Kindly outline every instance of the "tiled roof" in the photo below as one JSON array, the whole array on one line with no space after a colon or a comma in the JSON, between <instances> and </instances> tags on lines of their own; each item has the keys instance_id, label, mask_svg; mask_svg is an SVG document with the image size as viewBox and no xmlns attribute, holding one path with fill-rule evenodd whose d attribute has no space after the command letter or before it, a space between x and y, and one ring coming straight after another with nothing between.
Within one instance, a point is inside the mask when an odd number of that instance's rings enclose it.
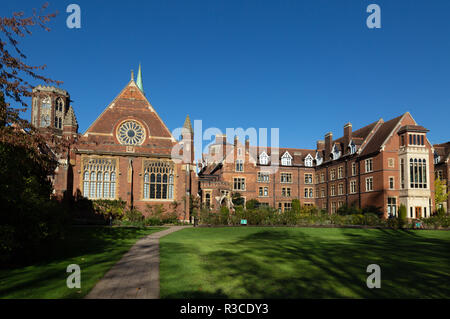
<instances>
[{"instance_id":1,"label":"tiled roof","mask_svg":"<svg viewBox=\"0 0 450 319\"><path fill-rule=\"evenodd\" d=\"M440 160L439 163L445 162L446 159L450 157L450 140L449 142L438 144L433 145L434 149L436 154L440 156Z\"/></svg>"},{"instance_id":2,"label":"tiled roof","mask_svg":"<svg viewBox=\"0 0 450 319\"><path fill-rule=\"evenodd\" d=\"M430 131L422 126L418 125L405 125L401 127L398 132L399 134L407 131L410 132L426 132Z\"/></svg>"},{"instance_id":3,"label":"tiled roof","mask_svg":"<svg viewBox=\"0 0 450 319\"><path fill-rule=\"evenodd\" d=\"M379 151L382 145L398 124L404 115L402 115L395 118L381 124L381 125L367 144L363 149L360 155L367 155Z\"/></svg>"},{"instance_id":4,"label":"tiled roof","mask_svg":"<svg viewBox=\"0 0 450 319\"><path fill-rule=\"evenodd\" d=\"M281 147L279 148L278 149L279 159L287 152L292 156L293 160L293 165L300 165L304 164L304 160L307 155L309 154L313 157L315 156L316 150L312 149L305 149L289 148L285 148ZM251 153L256 151L256 155L259 159L260 153L264 152L270 157L273 149L275 148L270 147L264 147L250 146L250 151Z\"/></svg>"}]
</instances>

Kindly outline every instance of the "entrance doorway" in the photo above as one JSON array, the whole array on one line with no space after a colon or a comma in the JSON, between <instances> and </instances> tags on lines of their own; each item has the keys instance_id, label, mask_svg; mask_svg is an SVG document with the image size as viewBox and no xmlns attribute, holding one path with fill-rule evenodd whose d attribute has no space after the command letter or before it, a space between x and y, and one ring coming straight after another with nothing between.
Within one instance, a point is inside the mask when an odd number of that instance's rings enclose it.
<instances>
[{"instance_id":1,"label":"entrance doorway","mask_svg":"<svg viewBox=\"0 0 450 319\"><path fill-rule=\"evenodd\" d=\"M419 219L420 218L422 218L422 207L415 207L415 217Z\"/></svg>"}]
</instances>

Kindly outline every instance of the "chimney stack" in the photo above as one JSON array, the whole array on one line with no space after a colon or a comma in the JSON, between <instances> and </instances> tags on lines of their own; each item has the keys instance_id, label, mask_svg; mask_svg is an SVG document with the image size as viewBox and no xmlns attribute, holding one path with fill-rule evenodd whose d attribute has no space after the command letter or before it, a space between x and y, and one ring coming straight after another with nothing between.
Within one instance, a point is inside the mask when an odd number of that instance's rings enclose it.
<instances>
[{"instance_id":1,"label":"chimney stack","mask_svg":"<svg viewBox=\"0 0 450 319\"><path fill-rule=\"evenodd\" d=\"M323 151L325 148L325 141L323 140L318 140L316 145L317 151Z\"/></svg>"},{"instance_id":2,"label":"chimney stack","mask_svg":"<svg viewBox=\"0 0 450 319\"><path fill-rule=\"evenodd\" d=\"M325 135L325 158L328 160L332 150L332 144L333 136L332 132L330 132Z\"/></svg>"},{"instance_id":3,"label":"chimney stack","mask_svg":"<svg viewBox=\"0 0 450 319\"><path fill-rule=\"evenodd\" d=\"M344 139L343 137L344 147L343 154L348 152L348 146L350 142L352 139L352 125L349 121L349 123L345 124L344 129Z\"/></svg>"},{"instance_id":4,"label":"chimney stack","mask_svg":"<svg viewBox=\"0 0 450 319\"><path fill-rule=\"evenodd\" d=\"M217 134L216 137L216 143L219 144L226 144L226 135L221 134Z\"/></svg>"}]
</instances>

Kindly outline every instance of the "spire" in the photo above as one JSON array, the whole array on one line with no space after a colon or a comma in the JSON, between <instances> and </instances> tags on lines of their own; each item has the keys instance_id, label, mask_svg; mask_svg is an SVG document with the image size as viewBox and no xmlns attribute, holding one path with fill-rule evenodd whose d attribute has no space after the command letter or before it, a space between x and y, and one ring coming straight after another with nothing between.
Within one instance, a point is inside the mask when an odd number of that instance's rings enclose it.
<instances>
[{"instance_id":1,"label":"spire","mask_svg":"<svg viewBox=\"0 0 450 319\"><path fill-rule=\"evenodd\" d=\"M134 72L135 71L131 70L131 80L134 81Z\"/></svg>"},{"instance_id":2,"label":"spire","mask_svg":"<svg viewBox=\"0 0 450 319\"><path fill-rule=\"evenodd\" d=\"M141 64L139 64L138 74L137 77L136 84L140 90L141 90L143 94L144 93L143 86L142 75L141 68Z\"/></svg>"},{"instance_id":3,"label":"spire","mask_svg":"<svg viewBox=\"0 0 450 319\"><path fill-rule=\"evenodd\" d=\"M189 116L188 114L187 116L184 123L183 128L189 129L188 130L192 135L193 131L191 123Z\"/></svg>"}]
</instances>

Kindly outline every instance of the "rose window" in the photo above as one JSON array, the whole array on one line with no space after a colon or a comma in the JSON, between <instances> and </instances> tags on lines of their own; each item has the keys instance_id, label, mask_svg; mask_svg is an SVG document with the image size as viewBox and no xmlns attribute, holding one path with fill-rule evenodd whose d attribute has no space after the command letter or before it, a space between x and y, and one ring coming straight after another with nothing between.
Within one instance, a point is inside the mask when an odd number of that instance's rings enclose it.
<instances>
[{"instance_id":1,"label":"rose window","mask_svg":"<svg viewBox=\"0 0 450 319\"><path fill-rule=\"evenodd\" d=\"M143 143L145 136L144 130L142 126L138 123L134 121L126 121L120 125L117 136L121 144L130 145L139 145Z\"/></svg>"}]
</instances>

